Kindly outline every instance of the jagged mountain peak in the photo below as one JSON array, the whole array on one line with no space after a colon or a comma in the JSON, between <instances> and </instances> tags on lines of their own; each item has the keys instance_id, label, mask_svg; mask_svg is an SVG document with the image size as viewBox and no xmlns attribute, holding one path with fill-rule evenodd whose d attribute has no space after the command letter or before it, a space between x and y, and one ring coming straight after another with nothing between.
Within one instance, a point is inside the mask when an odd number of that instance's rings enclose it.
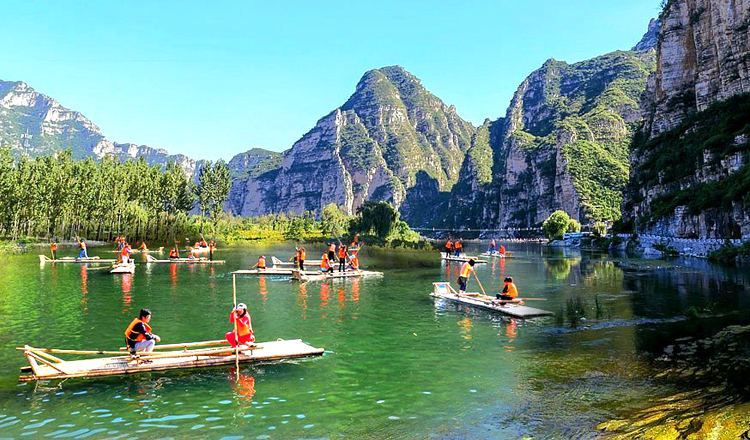
<instances>
[{"instance_id":1,"label":"jagged mountain peak","mask_svg":"<svg viewBox=\"0 0 750 440\"><path fill-rule=\"evenodd\" d=\"M658 37L661 26L661 20L652 17L648 25L648 29L641 39L631 50L638 51L655 50L657 46L658 41Z\"/></svg>"}]
</instances>

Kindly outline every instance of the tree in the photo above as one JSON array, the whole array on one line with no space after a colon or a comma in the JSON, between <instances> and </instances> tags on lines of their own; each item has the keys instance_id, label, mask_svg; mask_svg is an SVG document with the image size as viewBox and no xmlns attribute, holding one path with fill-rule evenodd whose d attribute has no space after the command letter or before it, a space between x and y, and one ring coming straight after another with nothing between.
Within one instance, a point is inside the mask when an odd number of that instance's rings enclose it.
<instances>
[{"instance_id":1,"label":"tree","mask_svg":"<svg viewBox=\"0 0 750 440\"><path fill-rule=\"evenodd\" d=\"M369 233L374 231L375 235L384 240L390 235L399 218L399 213L390 202L381 201L377 202L369 201L363 204L357 209L358 217L355 223L356 231L350 232Z\"/></svg>"},{"instance_id":2,"label":"tree","mask_svg":"<svg viewBox=\"0 0 750 440\"><path fill-rule=\"evenodd\" d=\"M322 229L324 236L341 235L343 229L347 223L347 217L339 208L335 203L330 203L321 209L321 219Z\"/></svg>"},{"instance_id":3,"label":"tree","mask_svg":"<svg viewBox=\"0 0 750 440\"><path fill-rule=\"evenodd\" d=\"M195 188L195 193L198 199L199 208L204 215L208 214L211 219L217 219L219 214L223 209L223 205L227 200L231 186L231 180L229 168L224 161L220 160L213 165L209 162L202 167L199 177L199 185Z\"/></svg>"},{"instance_id":4,"label":"tree","mask_svg":"<svg viewBox=\"0 0 750 440\"><path fill-rule=\"evenodd\" d=\"M580 232L581 230L581 226L579 222L574 219L570 219L568 223L568 225L565 232Z\"/></svg>"},{"instance_id":5,"label":"tree","mask_svg":"<svg viewBox=\"0 0 750 440\"><path fill-rule=\"evenodd\" d=\"M598 221L600 222L595 222L592 226L592 231L596 237L600 238L606 235L607 231L607 226L604 222Z\"/></svg>"},{"instance_id":6,"label":"tree","mask_svg":"<svg viewBox=\"0 0 750 440\"><path fill-rule=\"evenodd\" d=\"M542 229L546 236L551 240L558 239L562 239L563 235L567 230L571 220L566 212L561 210L557 210L550 215L542 224Z\"/></svg>"}]
</instances>

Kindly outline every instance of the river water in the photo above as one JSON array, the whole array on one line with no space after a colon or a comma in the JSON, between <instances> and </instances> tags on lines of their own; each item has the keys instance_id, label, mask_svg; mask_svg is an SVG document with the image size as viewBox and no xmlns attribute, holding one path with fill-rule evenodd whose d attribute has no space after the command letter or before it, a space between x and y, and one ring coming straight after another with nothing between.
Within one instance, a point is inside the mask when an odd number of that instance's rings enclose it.
<instances>
[{"instance_id":1,"label":"river water","mask_svg":"<svg viewBox=\"0 0 750 440\"><path fill-rule=\"evenodd\" d=\"M456 280L458 264L441 264L436 253L361 251L362 267L385 272L383 277L301 284L277 277L237 277L238 300L248 305L258 341L300 338L311 345L326 348L324 356L278 363L210 368L108 378L29 383L16 382L25 358L14 348L25 344L47 348L114 349L122 344L124 329L142 307L151 309L153 330L167 343L218 339L232 329L227 319L232 305L232 270L251 267L259 254L289 257L291 246L264 247L239 246L218 250L216 257L228 260L225 266L139 265L132 276L111 275L96 266L40 264L36 255L2 256L0 266L0 438L214 438L218 439L405 438L455 439L464 438L595 438L597 424L647 406L652 399L678 391L673 383L653 378L653 361L667 345L681 338L707 336L726 325L750 323L749 272L716 267L700 260L644 261L571 251L554 251L535 244L507 244L516 257L476 267L486 290L497 292L504 276L513 276L522 296L544 298L529 305L552 311L558 316L524 321L438 302L429 297L433 281ZM584 308L585 320L570 319L568 307L577 302ZM111 256L105 249L92 249L92 255ZM473 279L468 291L479 291Z\"/></svg>"}]
</instances>

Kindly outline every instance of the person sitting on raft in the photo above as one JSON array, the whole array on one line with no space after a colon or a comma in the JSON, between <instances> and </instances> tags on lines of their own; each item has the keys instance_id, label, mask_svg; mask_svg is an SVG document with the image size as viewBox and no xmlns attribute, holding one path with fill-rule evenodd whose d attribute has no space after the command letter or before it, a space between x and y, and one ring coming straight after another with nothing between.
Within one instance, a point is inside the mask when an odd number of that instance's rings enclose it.
<instances>
[{"instance_id":1,"label":"person sitting on raft","mask_svg":"<svg viewBox=\"0 0 750 440\"><path fill-rule=\"evenodd\" d=\"M469 261L464 263L459 271L459 275L457 280L459 285L459 294L465 294L468 280L474 270L473 267L475 265L475 261L473 259L469 259Z\"/></svg>"},{"instance_id":2,"label":"person sitting on raft","mask_svg":"<svg viewBox=\"0 0 750 440\"><path fill-rule=\"evenodd\" d=\"M145 241L141 242L141 243L139 247L139 249L143 251L148 250L147 246L146 245Z\"/></svg>"},{"instance_id":3,"label":"person sitting on raft","mask_svg":"<svg viewBox=\"0 0 750 440\"><path fill-rule=\"evenodd\" d=\"M267 268L266 263L266 259L265 255L263 255L259 257L257 262L253 267L258 269L260 270L264 270Z\"/></svg>"},{"instance_id":4,"label":"person sitting on raft","mask_svg":"<svg viewBox=\"0 0 750 440\"><path fill-rule=\"evenodd\" d=\"M170 251L169 258L171 259L175 259L179 258L178 252L176 248L172 248Z\"/></svg>"},{"instance_id":5,"label":"person sitting on raft","mask_svg":"<svg viewBox=\"0 0 750 440\"><path fill-rule=\"evenodd\" d=\"M225 338L233 348L240 344L246 345L255 341L250 316L244 303L240 303L236 307L230 314L230 323L235 323L236 320L237 335L234 331L226 333Z\"/></svg>"},{"instance_id":6,"label":"person sitting on raft","mask_svg":"<svg viewBox=\"0 0 750 440\"><path fill-rule=\"evenodd\" d=\"M518 291L516 286L513 281L512 277L506 277L504 280L504 286L501 294L496 294L496 298L502 300L515 300L518 296Z\"/></svg>"},{"instance_id":7,"label":"person sitting on raft","mask_svg":"<svg viewBox=\"0 0 750 440\"><path fill-rule=\"evenodd\" d=\"M359 270L359 262L357 253L355 252L350 255L349 260L350 263L349 268L352 270Z\"/></svg>"},{"instance_id":8,"label":"person sitting on raft","mask_svg":"<svg viewBox=\"0 0 750 440\"><path fill-rule=\"evenodd\" d=\"M504 256L506 252L506 249L502 244L499 249L499 254Z\"/></svg>"},{"instance_id":9,"label":"person sitting on raft","mask_svg":"<svg viewBox=\"0 0 750 440\"><path fill-rule=\"evenodd\" d=\"M120 253L121 259L122 264L124 265L129 263L129 257L132 252L132 251L129 244L125 243Z\"/></svg>"},{"instance_id":10,"label":"person sitting on raft","mask_svg":"<svg viewBox=\"0 0 750 440\"><path fill-rule=\"evenodd\" d=\"M147 309L142 309L139 314L139 317L132 320L132 321L125 331L126 343L131 354L138 352L152 352L155 346L155 343L160 342L160 337L152 333L152 327L148 324L151 318L151 312Z\"/></svg>"},{"instance_id":11,"label":"person sitting on raft","mask_svg":"<svg viewBox=\"0 0 750 440\"><path fill-rule=\"evenodd\" d=\"M330 261L327 253L324 253L321 258L320 269L321 272L326 273L332 273L333 271L333 267Z\"/></svg>"}]
</instances>

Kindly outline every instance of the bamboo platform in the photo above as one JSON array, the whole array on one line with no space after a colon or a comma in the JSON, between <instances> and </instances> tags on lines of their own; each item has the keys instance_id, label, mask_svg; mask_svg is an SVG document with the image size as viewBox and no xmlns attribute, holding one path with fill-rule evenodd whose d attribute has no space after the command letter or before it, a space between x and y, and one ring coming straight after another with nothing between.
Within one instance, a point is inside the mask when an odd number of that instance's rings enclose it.
<instances>
[{"instance_id":1,"label":"bamboo platform","mask_svg":"<svg viewBox=\"0 0 750 440\"><path fill-rule=\"evenodd\" d=\"M492 253L486 252L479 255L483 257L502 258L514 258L514 256L513 252L506 252L505 254L501 254L497 252Z\"/></svg>"},{"instance_id":2,"label":"bamboo platform","mask_svg":"<svg viewBox=\"0 0 750 440\"><path fill-rule=\"evenodd\" d=\"M18 381L24 381L94 377L122 375L147 372L173 370L235 364L237 359L240 363L252 363L321 355L325 349L313 347L297 339L259 343L251 346L240 346L239 355L236 360L235 350L224 341L212 341L162 346L157 345L156 348L182 348L184 350L146 353L138 353L137 357L125 355L118 351L94 351L45 349L26 346L16 348L24 353L30 365L30 374L20 376ZM65 361L49 353L61 354L96 355L115 355L110 357ZM209 345L225 345L218 348L188 350L187 347L204 347ZM28 366L21 371L29 371Z\"/></svg>"},{"instance_id":3,"label":"bamboo platform","mask_svg":"<svg viewBox=\"0 0 750 440\"><path fill-rule=\"evenodd\" d=\"M295 270L291 276L292 280L301 281L301 282L318 281L333 279L340 279L356 277L371 276L383 276L382 272L367 271L359 270L349 270L342 272L336 272L324 274L318 271L311 275L309 272L301 273L299 271Z\"/></svg>"},{"instance_id":4,"label":"bamboo platform","mask_svg":"<svg viewBox=\"0 0 750 440\"><path fill-rule=\"evenodd\" d=\"M462 255L458 257L451 255L449 255L445 252L441 252L441 259L448 261L454 261L467 262L471 259L475 259L474 260L476 264L483 264L488 261L479 259L479 257Z\"/></svg>"},{"instance_id":5,"label":"bamboo platform","mask_svg":"<svg viewBox=\"0 0 750 440\"><path fill-rule=\"evenodd\" d=\"M128 273L133 274L135 271L135 266L136 266L134 262L130 262L129 264L124 265L121 263L113 266L109 273L112 274L123 274Z\"/></svg>"},{"instance_id":6,"label":"bamboo platform","mask_svg":"<svg viewBox=\"0 0 750 440\"><path fill-rule=\"evenodd\" d=\"M39 255L40 263L77 263L81 264L88 263L109 264L114 263L118 260L114 259L102 259L98 257L80 258L76 259L75 257L65 257L58 259L54 260L49 258L44 255Z\"/></svg>"},{"instance_id":7,"label":"bamboo platform","mask_svg":"<svg viewBox=\"0 0 750 440\"><path fill-rule=\"evenodd\" d=\"M195 254L204 253L209 253L210 249L209 247L189 247L184 251L189 253L191 252ZM214 252L216 251L215 249Z\"/></svg>"},{"instance_id":8,"label":"bamboo platform","mask_svg":"<svg viewBox=\"0 0 750 440\"><path fill-rule=\"evenodd\" d=\"M224 264L226 260L210 260L204 257L193 259L185 258L163 259L157 259L151 255L147 255L146 263L175 263L198 264Z\"/></svg>"},{"instance_id":9,"label":"bamboo platform","mask_svg":"<svg viewBox=\"0 0 750 440\"><path fill-rule=\"evenodd\" d=\"M164 247L159 247L159 248L155 250L149 249L144 249L146 250L140 249L131 249L131 253L140 253L144 254L153 253L163 253L164 251ZM120 253L122 251L120 250L112 250L108 252L116 253Z\"/></svg>"},{"instance_id":10,"label":"bamboo platform","mask_svg":"<svg viewBox=\"0 0 750 440\"><path fill-rule=\"evenodd\" d=\"M273 267L287 267L296 268L297 263L293 261L283 261L273 256L272 255L271 259ZM310 267L314 266L318 267L322 261L320 260L305 260L305 265Z\"/></svg>"},{"instance_id":11,"label":"bamboo platform","mask_svg":"<svg viewBox=\"0 0 750 440\"><path fill-rule=\"evenodd\" d=\"M523 299L519 298L515 300L498 300L490 296L483 295L478 293L468 293L460 295L453 289L450 283L444 282L433 283L433 291L430 296L456 303L492 311L519 318L528 318L554 315L554 313L547 311L523 305Z\"/></svg>"},{"instance_id":12,"label":"bamboo platform","mask_svg":"<svg viewBox=\"0 0 750 440\"><path fill-rule=\"evenodd\" d=\"M237 270L231 274L238 275L259 275L282 276L287 276L292 277L292 272L297 269L291 268L275 268L271 267L266 269L255 269ZM314 275L320 273L317 271L305 271L305 274Z\"/></svg>"}]
</instances>

